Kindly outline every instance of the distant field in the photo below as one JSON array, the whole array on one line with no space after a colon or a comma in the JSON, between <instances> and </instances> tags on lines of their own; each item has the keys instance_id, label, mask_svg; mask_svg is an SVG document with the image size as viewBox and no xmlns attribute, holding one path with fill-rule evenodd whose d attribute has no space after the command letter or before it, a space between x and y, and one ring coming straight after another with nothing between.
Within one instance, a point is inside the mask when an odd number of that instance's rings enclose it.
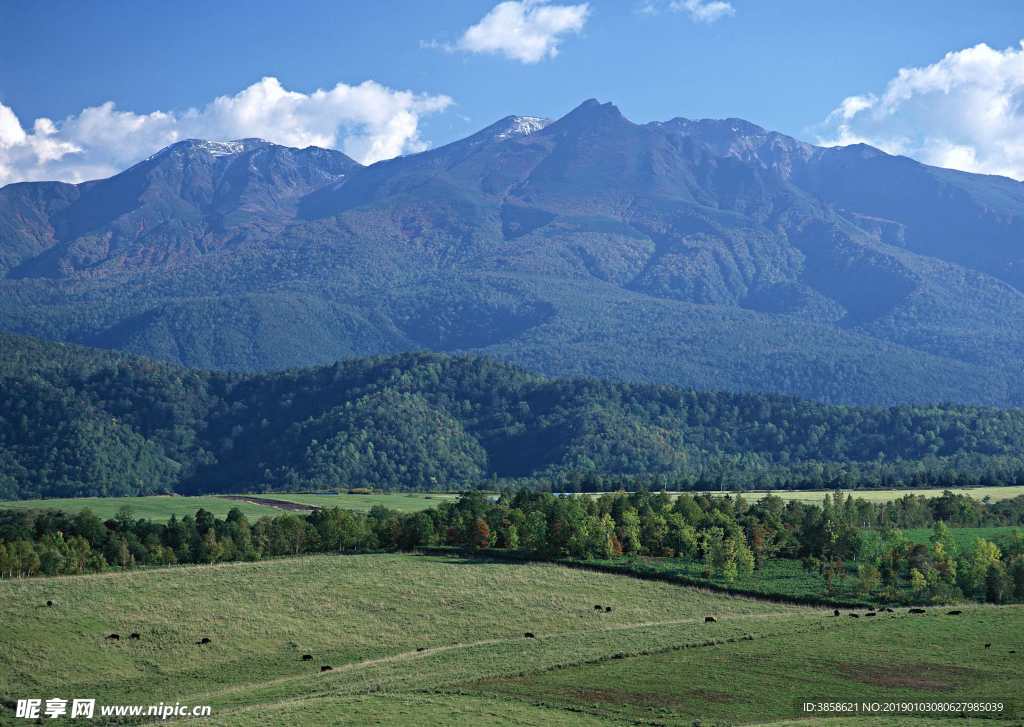
<instances>
[{"instance_id":1,"label":"distant field","mask_svg":"<svg viewBox=\"0 0 1024 727\"><path fill-rule=\"evenodd\" d=\"M241 509L250 520L282 514L285 510L276 506L211 495L194 497L174 496L161 496L53 499L10 501L0 501L0 509L58 509L73 513L89 507L101 519L111 518L124 506L130 507L137 518L165 521L173 514L179 517L194 513L201 507L222 518L234 507ZM402 512L413 512L433 507L442 502L456 499L459 495L443 493L387 493L364 495L318 495L277 493L233 496L258 498L314 507L336 507L365 512L378 504Z\"/></svg>"},{"instance_id":2,"label":"distant field","mask_svg":"<svg viewBox=\"0 0 1024 727\"><path fill-rule=\"evenodd\" d=\"M0 509L57 509L69 512L76 512L88 508L102 519L112 518L123 506L131 507L135 517L165 522L173 514L180 517L186 514L194 515L199 508L205 509L222 518L234 507L238 507L252 521L264 516L280 515L282 511L272 507L230 500L215 496L186 497L182 496L143 496L138 497L82 498L5 501L0 500Z\"/></svg>"},{"instance_id":3,"label":"distant field","mask_svg":"<svg viewBox=\"0 0 1024 727\"><path fill-rule=\"evenodd\" d=\"M442 502L458 499L458 494L442 493L398 493L350 494L311 494L271 493L252 496L325 508L336 507L358 511L367 511L378 505L402 512L415 512L433 507Z\"/></svg>"},{"instance_id":4,"label":"distant field","mask_svg":"<svg viewBox=\"0 0 1024 727\"><path fill-rule=\"evenodd\" d=\"M0 582L0 623L4 623L5 649L0 650L0 697L96 696L98 702L211 704L216 725L371 724L393 725L575 725L761 723L798 719L802 700L874 700L947 701L964 698L1004 702L1003 718L1019 720L1024 711L1019 675L1024 665L1024 607L965 606L963 616L894 614L870 619L833 618L831 611L725 596L663 583L543 564L520 564L409 555L327 556ZM105 634L140 632L139 641L105 641ZM885 718L855 724L898 724ZM206 647L194 643L204 635L212 640ZM904 724L936 724L920 718Z\"/></svg>"},{"instance_id":5,"label":"distant field","mask_svg":"<svg viewBox=\"0 0 1024 727\"><path fill-rule=\"evenodd\" d=\"M890 501L909 494L930 497L940 496L946 489L933 489L856 490L841 490L846 494L852 494L856 497L875 502ZM954 493L965 494L979 500L988 497L993 501L1013 498L1024 494L1024 486L1007 486L1003 487L949 488ZM826 494L833 494L835 490L816 490L812 491L776 490L774 491L748 491L739 493L749 500L756 500L768 494L776 495L783 499L816 503L821 501ZM722 493L711 490L708 494L727 494L734 495L738 493L726 491Z\"/></svg>"}]
</instances>

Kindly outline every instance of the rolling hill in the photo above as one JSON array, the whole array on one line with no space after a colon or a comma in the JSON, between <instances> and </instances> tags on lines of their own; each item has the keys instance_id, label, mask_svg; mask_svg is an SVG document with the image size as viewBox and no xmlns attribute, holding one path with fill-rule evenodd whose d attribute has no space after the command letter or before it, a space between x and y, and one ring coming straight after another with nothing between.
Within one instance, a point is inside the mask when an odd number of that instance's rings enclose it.
<instances>
[{"instance_id":1,"label":"rolling hill","mask_svg":"<svg viewBox=\"0 0 1024 727\"><path fill-rule=\"evenodd\" d=\"M679 489L830 487L929 487L1024 484L1024 411L967 406L856 407L824 404L769 394L705 392L664 385L619 384L589 379L552 380L488 358L421 353L348 360L320 367L251 374L205 372L120 354L0 333L0 499L145 495L170 491L187 494L260 490L335 490L340 487L372 486L378 489L453 490L514 484L557 490L596 490L641 487Z\"/></svg>"},{"instance_id":2,"label":"rolling hill","mask_svg":"<svg viewBox=\"0 0 1024 727\"><path fill-rule=\"evenodd\" d=\"M821 149L738 119L632 123L613 106L589 100L556 121L512 116L453 144L363 167L336 150L286 148L258 140L180 142L110 179L79 184L18 183L0 189L0 330L125 351L196 367L252 372L324 363L342 358L423 350L486 354L547 375L580 375L738 391L774 391L835 403L884 404L948 401L1006 406L1024 403L1021 364L1024 340L1024 183L936 168L861 145Z\"/></svg>"}]
</instances>

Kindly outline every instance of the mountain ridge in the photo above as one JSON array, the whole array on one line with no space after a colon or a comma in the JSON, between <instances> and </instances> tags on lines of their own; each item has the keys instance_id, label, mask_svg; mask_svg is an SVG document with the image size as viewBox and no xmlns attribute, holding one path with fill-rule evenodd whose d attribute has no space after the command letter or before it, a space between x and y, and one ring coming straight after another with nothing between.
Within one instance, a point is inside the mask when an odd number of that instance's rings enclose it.
<instances>
[{"instance_id":1,"label":"mountain ridge","mask_svg":"<svg viewBox=\"0 0 1024 727\"><path fill-rule=\"evenodd\" d=\"M451 144L364 167L337 151L283 147L258 140L181 141L113 178L76 185L27 183L0 188L0 330L120 349L206 368L258 370L409 350L466 351L496 356L550 375L590 375L745 391L778 391L826 401L875 404L945 399L1007 406L1024 403L1020 373L1024 341L1024 183L945 170L865 147L819 148L739 119L632 123L613 105L591 99L557 120L511 116Z\"/></svg>"}]
</instances>

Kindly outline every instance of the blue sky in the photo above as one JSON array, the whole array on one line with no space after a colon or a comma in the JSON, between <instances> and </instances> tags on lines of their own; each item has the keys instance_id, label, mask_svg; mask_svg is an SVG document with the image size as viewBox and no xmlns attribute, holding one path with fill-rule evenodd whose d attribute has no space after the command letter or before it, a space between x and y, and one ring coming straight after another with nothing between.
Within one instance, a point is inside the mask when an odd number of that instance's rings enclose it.
<instances>
[{"instance_id":1,"label":"blue sky","mask_svg":"<svg viewBox=\"0 0 1024 727\"><path fill-rule=\"evenodd\" d=\"M313 139L371 160L452 141L508 114L559 116L590 96L615 103L637 123L674 117L740 117L811 142L864 141L948 166L1024 176L1024 149L1018 161L1009 147L1019 135L1024 84L1024 2L991 0L978 3L904 1L806 2L795 0L604 0L507 3L499 15L496 0L335 2L25 2L6 0L0 14L0 183L50 175L75 181L119 168L158 144L193 131L225 134L245 131L255 93L229 108L207 109L217 97L234 98L266 77L276 78L279 90L260 86L264 105L290 92L304 122L267 106L253 131L298 144ZM981 107L945 126L923 128L936 113L962 106L965 100ZM921 70L915 86L886 93L902 68ZM988 130L977 120L1002 103L1004 118ZM532 46L517 37L516 20L535 25ZM983 42L992 52L956 57L942 68L944 56L969 51ZM309 101L316 89L332 90L341 82L345 93ZM308 134L286 133L284 126L306 124ZM110 101L106 112L81 115ZM139 132L125 142L125 125ZM146 116L160 110L174 118Z\"/></svg>"}]
</instances>

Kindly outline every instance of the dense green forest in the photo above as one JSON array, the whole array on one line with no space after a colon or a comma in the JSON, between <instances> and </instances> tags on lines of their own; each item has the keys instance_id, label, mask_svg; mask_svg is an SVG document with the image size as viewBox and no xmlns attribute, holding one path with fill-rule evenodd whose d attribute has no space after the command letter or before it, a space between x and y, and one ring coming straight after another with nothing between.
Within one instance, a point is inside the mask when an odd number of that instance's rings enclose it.
<instances>
[{"instance_id":1,"label":"dense green forest","mask_svg":"<svg viewBox=\"0 0 1024 727\"><path fill-rule=\"evenodd\" d=\"M1024 496L992 504L948 492L934 499L909 495L892 502L874 503L837 493L819 505L785 501L772 495L750 504L744 498L612 492L598 497L564 496L520 490L495 499L473 492L432 509L406 515L380 506L364 514L335 508L318 510L306 515L285 514L251 523L236 507L222 521L205 510L161 523L135 518L127 508L105 523L87 510L71 515L57 511L0 511L0 577L70 574L121 567L244 560L308 553L412 549L440 545L552 559L604 562L626 556L625 567L637 564L628 558L653 557L661 562L702 563L702 577L731 585L739 578L757 577L771 561L796 561L821 578L819 598L845 594L886 602L946 602L966 597L998 603L1024 600L1024 539L1016 530L998 544L981 538L965 548L954 538L949 526L1024 525ZM900 527L932 527L929 543L910 543L900 532Z\"/></svg>"},{"instance_id":2,"label":"dense green forest","mask_svg":"<svg viewBox=\"0 0 1024 727\"><path fill-rule=\"evenodd\" d=\"M551 380L487 359L428 353L343 361L332 365L267 374L226 374L191 370L114 353L0 334L0 498L11 499L40 497L310 489L368 486L380 489L454 490L515 485L558 491L656 489L951 486L1024 483L1024 415L1023 411L961 406L908 406L876 408L825 405L782 396L694 391L667 386L618 384L589 380Z\"/></svg>"}]
</instances>

